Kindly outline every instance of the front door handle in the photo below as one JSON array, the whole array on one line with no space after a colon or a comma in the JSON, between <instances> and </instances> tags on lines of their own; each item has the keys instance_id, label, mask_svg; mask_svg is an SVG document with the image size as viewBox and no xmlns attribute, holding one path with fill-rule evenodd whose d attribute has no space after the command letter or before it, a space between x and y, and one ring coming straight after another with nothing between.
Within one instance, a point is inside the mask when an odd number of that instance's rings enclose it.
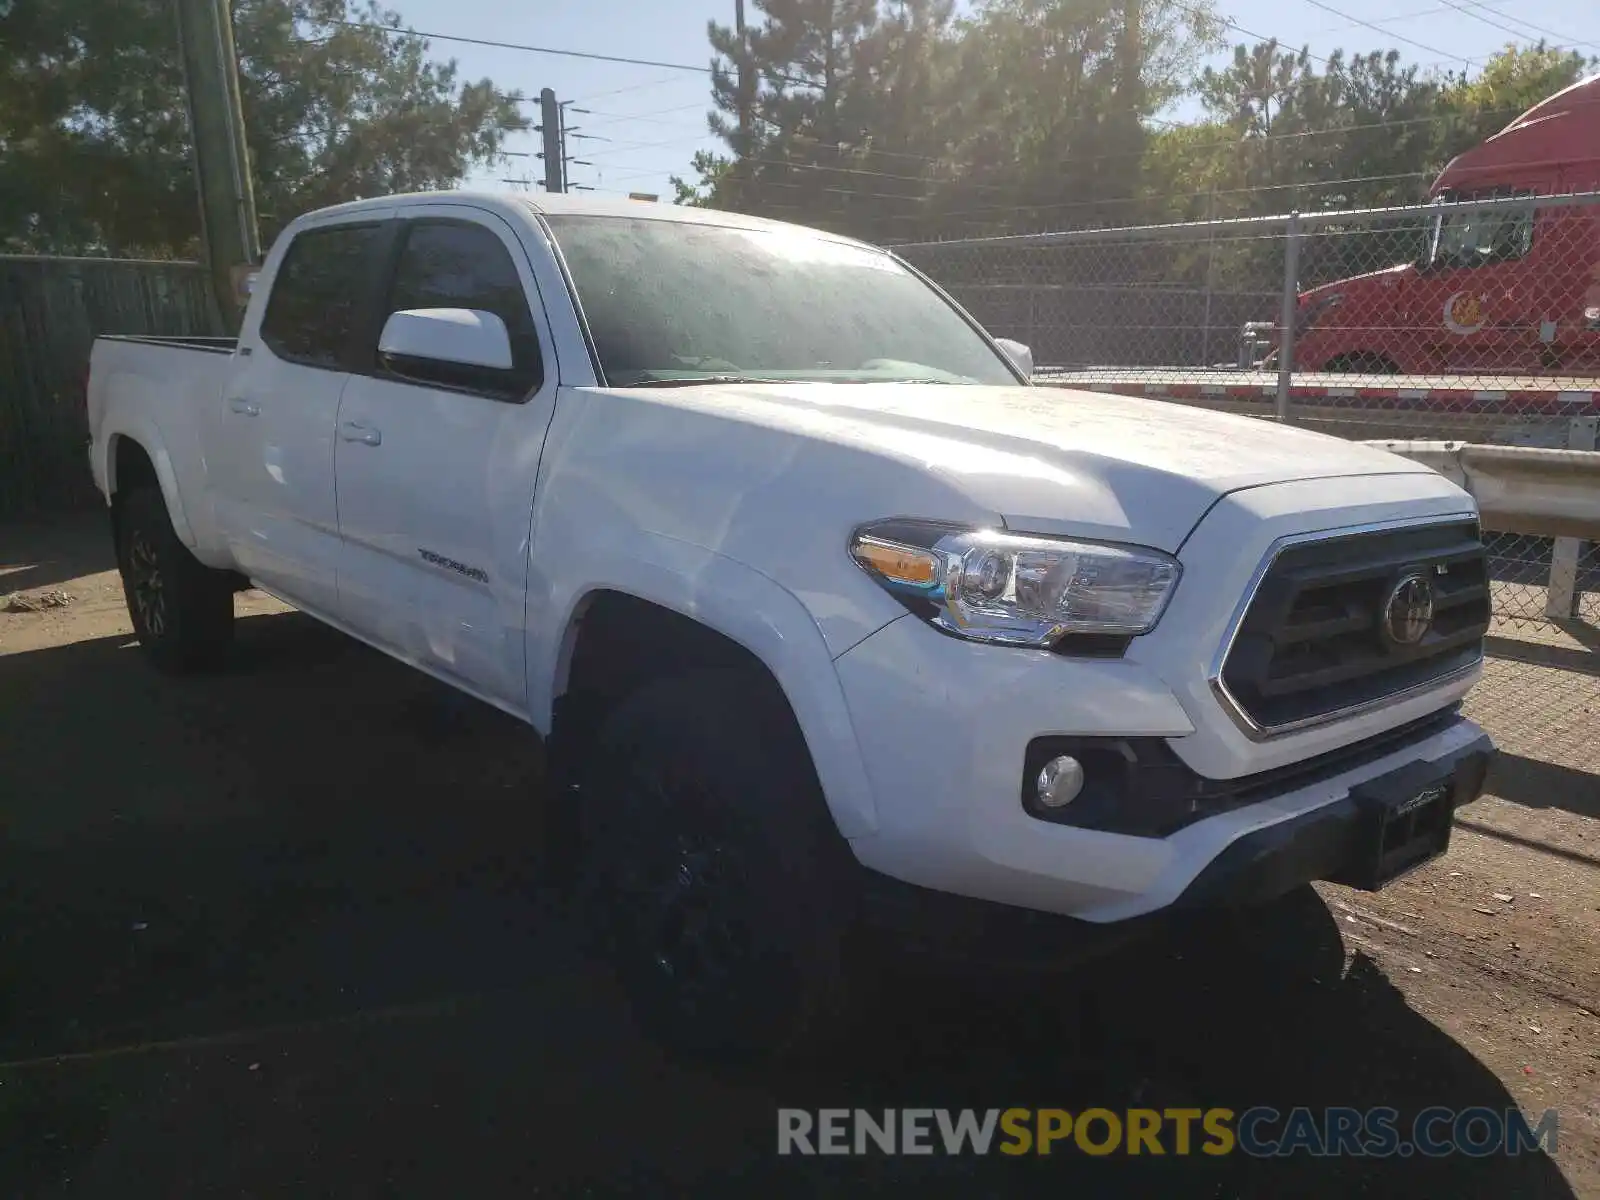
<instances>
[{"instance_id":1,"label":"front door handle","mask_svg":"<svg viewBox=\"0 0 1600 1200\"><path fill-rule=\"evenodd\" d=\"M360 443L371 446L378 446L381 442L381 432L375 428L361 422L352 421L341 423L340 434L342 440Z\"/></svg>"},{"instance_id":2,"label":"front door handle","mask_svg":"<svg viewBox=\"0 0 1600 1200\"><path fill-rule=\"evenodd\" d=\"M260 412L260 404L243 397L231 397L229 401L229 407L232 412L251 417L258 416Z\"/></svg>"}]
</instances>

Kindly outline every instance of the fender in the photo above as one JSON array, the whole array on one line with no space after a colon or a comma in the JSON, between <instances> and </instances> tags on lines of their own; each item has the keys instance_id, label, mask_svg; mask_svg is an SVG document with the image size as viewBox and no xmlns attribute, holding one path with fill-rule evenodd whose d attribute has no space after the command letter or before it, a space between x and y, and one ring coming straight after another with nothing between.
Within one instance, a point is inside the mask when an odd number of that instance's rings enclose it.
<instances>
[{"instance_id":1,"label":"fender","mask_svg":"<svg viewBox=\"0 0 1600 1200\"><path fill-rule=\"evenodd\" d=\"M105 481L103 489L108 505L116 489L116 444L121 437L130 438L144 449L153 465L174 530L182 543L191 549L197 548L197 539L190 525L180 494L170 454L156 424L145 415L123 411L107 417L97 451L101 458L95 465L97 475Z\"/></svg>"},{"instance_id":2,"label":"fender","mask_svg":"<svg viewBox=\"0 0 1600 1200\"><path fill-rule=\"evenodd\" d=\"M529 578L528 677L529 720L543 733L551 728L554 699L563 691L582 609L589 594L604 590L622 592L677 612L733 640L755 655L770 670L795 714L835 822L845 838L862 837L876 831L877 821L871 788L832 658L816 621L797 597L765 574L709 549L663 535L635 530L622 546L597 538L584 542L584 550L607 550L602 562L597 554L580 553L576 563L548 550L535 551L533 563L563 562L561 580ZM534 604L535 588L549 597L549 604ZM548 625L533 618L539 611L550 615Z\"/></svg>"}]
</instances>

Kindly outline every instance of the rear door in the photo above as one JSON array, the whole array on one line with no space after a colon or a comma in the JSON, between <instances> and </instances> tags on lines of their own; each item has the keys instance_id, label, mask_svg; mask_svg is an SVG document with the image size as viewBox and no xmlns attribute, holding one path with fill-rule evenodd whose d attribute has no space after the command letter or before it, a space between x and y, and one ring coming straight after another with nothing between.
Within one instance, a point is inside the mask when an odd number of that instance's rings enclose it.
<instances>
[{"instance_id":1,"label":"rear door","mask_svg":"<svg viewBox=\"0 0 1600 1200\"><path fill-rule=\"evenodd\" d=\"M315 612L332 614L337 604L336 578L340 549L334 488L334 431L340 397L346 384L355 323L375 277L386 229L380 220L310 226L295 234L270 281L264 311L242 329L234 373L202 417L209 482L220 527L242 571L294 604Z\"/></svg>"},{"instance_id":2,"label":"rear door","mask_svg":"<svg viewBox=\"0 0 1600 1200\"><path fill-rule=\"evenodd\" d=\"M554 357L527 254L509 224L491 213L461 205L441 204L401 208L389 279L339 409L335 458L341 539L340 612L347 625L402 658L459 682L485 698L520 711L525 702L523 623L528 543L538 462L557 396ZM382 362L375 346L385 318L397 310L440 307L480 309L500 316L511 336L513 368L465 375L461 365L406 362L404 375Z\"/></svg>"}]
</instances>

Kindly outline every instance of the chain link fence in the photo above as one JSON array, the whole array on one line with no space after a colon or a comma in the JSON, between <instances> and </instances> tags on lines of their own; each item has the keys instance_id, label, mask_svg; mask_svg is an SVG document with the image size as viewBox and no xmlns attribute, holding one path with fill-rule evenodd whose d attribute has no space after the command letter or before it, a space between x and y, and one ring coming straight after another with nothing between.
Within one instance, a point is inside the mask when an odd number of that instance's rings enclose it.
<instances>
[{"instance_id":1,"label":"chain link fence","mask_svg":"<svg viewBox=\"0 0 1600 1200\"><path fill-rule=\"evenodd\" d=\"M994 334L1030 345L1041 383L1158 398L1296 424L1351 439L1428 439L1594 451L1600 415L1600 195L1491 195L1396 208L1310 213L900 245L895 251L946 289ZM1600 556L1587 544L1491 529L1487 534L1499 618L1521 622L1600 616Z\"/></svg>"}]
</instances>

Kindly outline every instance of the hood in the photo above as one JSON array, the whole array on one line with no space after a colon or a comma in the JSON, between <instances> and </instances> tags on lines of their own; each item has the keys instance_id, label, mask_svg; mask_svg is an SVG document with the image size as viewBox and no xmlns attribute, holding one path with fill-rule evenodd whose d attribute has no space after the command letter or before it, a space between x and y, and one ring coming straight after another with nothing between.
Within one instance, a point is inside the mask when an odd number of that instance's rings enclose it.
<instances>
[{"instance_id":1,"label":"hood","mask_svg":"<svg viewBox=\"0 0 1600 1200\"><path fill-rule=\"evenodd\" d=\"M1368 292L1394 287L1402 279L1416 273L1415 264L1405 263L1340 279L1300 292L1300 302L1302 306L1313 305L1337 295L1341 295L1353 289L1358 289Z\"/></svg>"},{"instance_id":2,"label":"hood","mask_svg":"<svg viewBox=\"0 0 1600 1200\"><path fill-rule=\"evenodd\" d=\"M1131 542L1173 552L1218 498L1241 489L1290 481L1345 476L1426 473L1428 469L1383 451L1266 421L1151 400L1048 387L999 387L920 384L729 384L629 392L637 398L797 432L904 463L933 474L977 508L995 514L1013 531L1058 534ZM877 516L948 517L940 512L884 513Z\"/></svg>"}]
</instances>

